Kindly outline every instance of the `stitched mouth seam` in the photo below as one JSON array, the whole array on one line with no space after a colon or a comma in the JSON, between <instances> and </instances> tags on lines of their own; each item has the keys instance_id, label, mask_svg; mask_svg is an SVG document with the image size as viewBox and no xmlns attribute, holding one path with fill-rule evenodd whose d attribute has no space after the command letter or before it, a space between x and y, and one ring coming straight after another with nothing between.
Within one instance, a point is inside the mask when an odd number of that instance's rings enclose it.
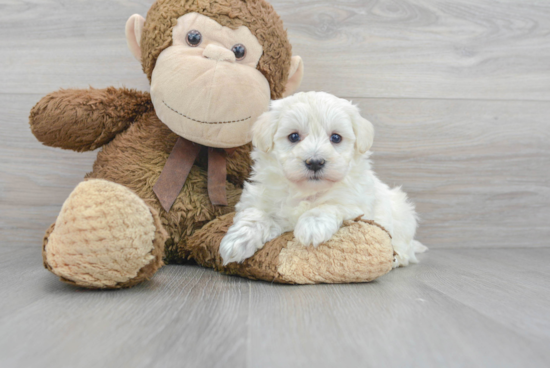
<instances>
[{"instance_id":1,"label":"stitched mouth seam","mask_svg":"<svg viewBox=\"0 0 550 368\"><path fill-rule=\"evenodd\" d=\"M192 121L204 124L210 124L214 125L221 124L229 124L233 123L242 122L251 119L251 116L248 117L243 119L231 121L221 122L206 122L195 119L192 118L176 110L171 107L163 100L164 105L174 112L182 116L187 119L192 120Z\"/></svg>"}]
</instances>

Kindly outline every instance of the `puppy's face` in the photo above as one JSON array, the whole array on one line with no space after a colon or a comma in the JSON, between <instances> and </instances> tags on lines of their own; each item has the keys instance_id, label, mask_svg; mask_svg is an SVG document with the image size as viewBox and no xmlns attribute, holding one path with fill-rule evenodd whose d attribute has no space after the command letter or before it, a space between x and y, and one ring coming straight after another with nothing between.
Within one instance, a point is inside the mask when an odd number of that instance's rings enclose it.
<instances>
[{"instance_id":1,"label":"puppy's face","mask_svg":"<svg viewBox=\"0 0 550 368\"><path fill-rule=\"evenodd\" d=\"M282 100L272 102L271 110L260 117L253 128L253 143L260 150L274 156L288 180L298 185L313 189L323 189L344 179L352 167L355 158L366 153L373 143L373 125L361 117L357 108L348 101L323 92L310 92L300 93Z\"/></svg>"}]
</instances>

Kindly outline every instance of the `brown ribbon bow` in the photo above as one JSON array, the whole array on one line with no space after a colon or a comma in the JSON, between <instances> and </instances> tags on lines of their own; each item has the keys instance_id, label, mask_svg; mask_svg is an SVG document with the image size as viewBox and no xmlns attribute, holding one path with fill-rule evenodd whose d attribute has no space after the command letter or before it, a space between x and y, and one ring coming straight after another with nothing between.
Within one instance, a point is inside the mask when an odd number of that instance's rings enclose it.
<instances>
[{"instance_id":1,"label":"brown ribbon bow","mask_svg":"<svg viewBox=\"0 0 550 368\"><path fill-rule=\"evenodd\" d=\"M190 141L184 138L179 137L163 169L159 178L153 188L153 190L166 212L169 212L184 185L192 167L200 152L204 146ZM227 172L226 163L226 152L229 156L234 153L235 149L220 149L208 147L208 181L207 186L210 200L213 205L228 206L225 188Z\"/></svg>"}]
</instances>

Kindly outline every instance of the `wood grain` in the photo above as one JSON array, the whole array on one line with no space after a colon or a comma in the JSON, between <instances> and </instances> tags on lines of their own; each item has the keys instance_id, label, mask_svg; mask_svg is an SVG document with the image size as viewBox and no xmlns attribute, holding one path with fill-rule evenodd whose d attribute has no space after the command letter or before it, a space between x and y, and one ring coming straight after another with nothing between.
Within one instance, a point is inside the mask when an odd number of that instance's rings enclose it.
<instances>
[{"instance_id":1,"label":"wood grain","mask_svg":"<svg viewBox=\"0 0 550 368\"><path fill-rule=\"evenodd\" d=\"M306 66L303 90L321 90L348 97L447 98L472 99L550 100L550 3L534 0L447 0L443 1L399 0L332 1L328 0L272 0L273 5L286 23L295 53L302 56ZM132 13L145 14L153 0L98 0L94 1L36 0L30 1L2 0L0 18L0 69L4 72L1 77L0 93L47 93L60 87L105 87L110 85L147 88L147 80L127 49L124 37L124 24Z\"/></svg>"},{"instance_id":2,"label":"wood grain","mask_svg":"<svg viewBox=\"0 0 550 368\"><path fill-rule=\"evenodd\" d=\"M28 117L31 107L42 97L38 95L16 95L0 94L0 237L12 245L27 244L40 245L43 234L50 224L54 222L61 207L60 206L87 172L91 170L96 154L92 152L83 154L42 146L32 134L28 122Z\"/></svg>"},{"instance_id":3,"label":"wood grain","mask_svg":"<svg viewBox=\"0 0 550 368\"><path fill-rule=\"evenodd\" d=\"M245 280L226 277L197 266L182 266L166 268L151 281L132 289L114 292L97 292L79 289L60 283L55 276L47 273L41 266L40 254L34 249L17 247L18 251L4 245L0 254L10 256L10 262L2 261L1 275L6 284L0 291L0 367L56 366L61 367L159 367L175 366L198 367L243 367L246 357L246 346L249 288Z\"/></svg>"},{"instance_id":4,"label":"wood grain","mask_svg":"<svg viewBox=\"0 0 550 368\"><path fill-rule=\"evenodd\" d=\"M548 99L548 67L548 10L544 3L531 1L475 2L384 1L336 2L320 1L273 1L274 5L286 22L296 52L305 57L307 68L303 89L327 90L345 96L416 97L412 99L354 98L377 127L374 158L379 175L391 185L403 185L417 204L422 220L418 238L432 247L476 247L547 246L549 206L548 139L547 118L549 111L547 102L525 101L475 101L479 99ZM31 107L43 94L61 87L104 87L112 84L147 89L148 84L138 64L126 49L122 28L129 13L144 12L153 1L84 1L38 0L26 2L3 0L0 18L0 79L1 163L0 232L13 243L39 243L42 233L54 220L63 201L92 165L95 153L79 154L41 147L29 133L26 120ZM462 52L474 46L476 53ZM362 47L350 47L355 41Z\"/></svg>"},{"instance_id":5,"label":"wood grain","mask_svg":"<svg viewBox=\"0 0 550 368\"><path fill-rule=\"evenodd\" d=\"M550 216L550 171L543 168L550 167L550 130L546 129L550 106L547 102L513 101L353 99L360 106L364 115L374 123L376 131L373 159L375 169L383 181L392 186L402 185L416 204L421 220L418 238L431 248L498 247L549 247L550 229L546 221ZM0 234L14 244L40 244L44 231L55 219L63 202L92 166L96 153L81 154L42 146L33 138L27 123L28 112L40 95L0 95L0 109L5 112L0 117L0 214Z\"/></svg>"},{"instance_id":6,"label":"wood grain","mask_svg":"<svg viewBox=\"0 0 550 368\"><path fill-rule=\"evenodd\" d=\"M415 203L421 219L418 238L431 247L548 247L550 208L550 163L550 132L547 120L550 115L550 104L538 102L432 100L356 99L364 114L374 123L376 130L373 159L375 170L383 181L393 186L401 185Z\"/></svg>"},{"instance_id":7,"label":"wood grain","mask_svg":"<svg viewBox=\"0 0 550 368\"><path fill-rule=\"evenodd\" d=\"M352 285L285 286L228 277L194 266L166 266L150 281L132 289L112 292L93 292L65 285L41 268L39 252L32 248L1 245L0 250L0 332L0 366L7 368L37 366L76 367L171 367L393 367L547 367L550 363L550 354L547 347L550 342L550 275L544 261L550 257L550 249L449 249L433 250L421 256L421 264L393 271L373 283Z\"/></svg>"},{"instance_id":8,"label":"wood grain","mask_svg":"<svg viewBox=\"0 0 550 368\"><path fill-rule=\"evenodd\" d=\"M148 81L126 47L123 24L133 12L144 15L154 0L0 0L0 271L0 367L54 366L59 367L334 367L467 367L550 367L550 286L550 225L550 131L547 124L550 113L550 3L536 0L342 0L271 0L287 26L295 54L302 55L307 69L302 90L322 90L353 99L377 128L373 158L378 175L390 185L404 185L422 218L418 238L433 250L420 256L422 264L394 271L373 283L360 285L282 286L228 277L194 266L165 266L152 280L128 291L92 292L64 285L41 267L40 245L44 230L54 221L64 200L92 167L96 152L81 154L42 146L32 135L27 122L30 109L44 94L62 88L124 86L148 90Z\"/></svg>"},{"instance_id":9,"label":"wood grain","mask_svg":"<svg viewBox=\"0 0 550 368\"><path fill-rule=\"evenodd\" d=\"M509 0L503 1L481 0L409 0L321 1L317 0L295 1L275 1L274 3L289 30L295 53L303 56L307 71L304 83L305 90L323 90L340 96L357 97L486 99L545 100L550 99L550 3L533 0Z\"/></svg>"},{"instance_id":10,"label":"wood grain","mask_svg":"<svg viewBox=\"0 0 550 368\"><path fill-rule=\"evenodd\" d=\"M515 367L524 365L538 367L549 363L550 355L546 348L550 340L550 328L547 310L550 306L548 276L531 269L530 264L535 258L549 256L548 250L436 250L421 256L422 261L420 265L394 271L373 283L366 285L332 285L290 288L254 283L251 287L250 365L277 367L333 367L337 366L386 367ZM501 252L507 252L503 257L509 260L511 254L529 255L529 261L515 262L512 267L501 265Z\"/></svg>"}]
</instances>

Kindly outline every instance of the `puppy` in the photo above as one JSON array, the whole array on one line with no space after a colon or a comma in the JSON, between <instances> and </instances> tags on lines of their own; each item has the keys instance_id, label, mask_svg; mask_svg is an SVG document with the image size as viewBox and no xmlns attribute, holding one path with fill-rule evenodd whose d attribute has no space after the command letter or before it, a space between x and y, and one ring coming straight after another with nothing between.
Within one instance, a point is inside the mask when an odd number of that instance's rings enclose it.
<instances>
[{"instance_id":1,"label":"puppy","mask_svg":"<svg viewBox=\"0 0 550 368\"><path fill-rule=\"evenodd\" d=\"M373 125L359 115L359 109L350 102L322 92L299 93L284 99L272 102L271 110L260 117L253 127L253 169L250 181L245 184L234 221L220 245L220 253L225 263L241 262L250 257L267 242L288 231L294 230L295 237L305 246L317 246L329 240L345 221L360 217L375 221L386 229L392 235L392 243L396 254L393 266L398 267L418 262L414 252L426 251L426 247L414 240L417 224L415 209L400 188L391 189L379 180L372 171L369 159L374 133Z\"/></svg>"}]
</instances>

